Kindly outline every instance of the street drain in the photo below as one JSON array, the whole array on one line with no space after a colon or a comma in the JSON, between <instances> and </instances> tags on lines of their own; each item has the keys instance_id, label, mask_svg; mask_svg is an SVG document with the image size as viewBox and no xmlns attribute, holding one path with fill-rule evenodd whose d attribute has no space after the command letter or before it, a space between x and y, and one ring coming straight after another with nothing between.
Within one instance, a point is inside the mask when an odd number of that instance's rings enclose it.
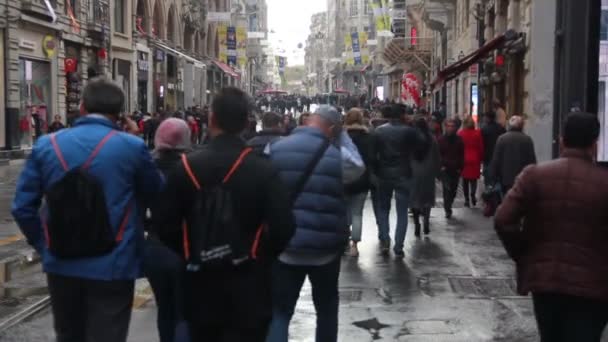
<instances>
[{"instance_id":1,"label":"street drain","mask_svg":"<svg viewBox=\"0 0 608 342\"><path fill-rule=\"evenodd\" d=\"M510 278L485 278L463 277L449 277L448 279L453 292L460 295L467 296L489 298L514 297L518 296L516 289L516 283L514 279Z\"/></svg>"}]
</instances>

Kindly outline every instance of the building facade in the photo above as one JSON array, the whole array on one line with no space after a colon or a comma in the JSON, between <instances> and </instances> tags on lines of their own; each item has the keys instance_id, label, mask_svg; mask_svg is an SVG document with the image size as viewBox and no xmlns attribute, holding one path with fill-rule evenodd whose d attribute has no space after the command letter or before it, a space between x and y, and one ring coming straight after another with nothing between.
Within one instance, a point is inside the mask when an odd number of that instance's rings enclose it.
<instances>
[{"instance_id":1,"label":"building facade","mask_svg":"<svg viewBox=\"0 0 608 342\"><path fill-rule=\"evenodd\" d=\"M0 147L9 150L22 150L31 147L35 139L36 131L33 118L40 117L40 130L43 134L56 115L69 124L78 116L81 92L88 79L97 76L109 77L121 85L127 96L124 112L141 112L171 111L204 105L210 102L215 92L223 86L233 85L252 90L262 87L267 75L262 49L253 50L247 57L250 62L242 71L219 62L221 37L218 37L219 20L207 21L207 13L224 14L230 19L229 25L240 25L259 32L267 32L267 6L265 0L56 0L49 0L50 7L42 0L8 0L0 4L0 12L8 14L0 19L0 87L5 90L0 95ZM265 37L252 41L259 44Z\"/></svg>"}]
</instances>

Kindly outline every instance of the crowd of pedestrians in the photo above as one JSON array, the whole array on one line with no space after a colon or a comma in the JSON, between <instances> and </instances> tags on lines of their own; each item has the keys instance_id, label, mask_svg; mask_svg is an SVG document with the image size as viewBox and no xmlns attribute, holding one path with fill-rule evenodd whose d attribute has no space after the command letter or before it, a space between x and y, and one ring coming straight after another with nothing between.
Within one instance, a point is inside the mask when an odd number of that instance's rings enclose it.
<instances>
[{"instance_id":1,"label":"crowd of pedestrians","mask_svg":"<svg viewBox=\"0 0 608 342\"><path fill-rule=\"evenodd\" d=\"M573 341L554 334L558 327L565 326L566 336L590 336L580 341L592 341L608 317L592 300L608 300L606 281L591 265L608 259L601 246L606 218L601 209L608 193L606 172L590 163L599 136L597 118L578 113L565 120L563 159L536 166L534 144L524 132L524 118L517 116L508 117L496 101L496 112L486 114L481 129L470 115L460 120L395 104L384 104L376 114L354 106L343 115L335 106L323 105L295 117L269 111L261 116L262 131L257 131L250 97L238 88L225 88L216 94L210 108L176 113L121 117L125 96L117 85L104 79L93 79L83 91L82 117L66 130L59 127L51 134L39 138L18 182L12 212L29 243L40 253L48 277L57 341L126 341L136 277L147 276L158 304L158 328L161 342L188 341L243 341L288 342L289 326L305 280L309 278L317 317L316 342L335 342L338 338L339 278L342 254L358 257L364 226L364 208L369 195L377 225L379 253L402 259L411 211L416 239L431 233L431 211L436 205L436 183L441 181L445 216L450 220L461 181L466 207L477 206L477 184L483 173L485 188L498 187L506 197L496 216L496 228L510 255L517 261L520 292L532 292L543 341ZM563 259L560 250L575 245L579 251L569 259ZM392 237L389 220L394 198L397 220ZM573 240L567 229L578 226L579 236ZM566 217L556 218L555 211L565 212ZM558 315L566 307L574 313Z\"/></svg>"}]
</instances>

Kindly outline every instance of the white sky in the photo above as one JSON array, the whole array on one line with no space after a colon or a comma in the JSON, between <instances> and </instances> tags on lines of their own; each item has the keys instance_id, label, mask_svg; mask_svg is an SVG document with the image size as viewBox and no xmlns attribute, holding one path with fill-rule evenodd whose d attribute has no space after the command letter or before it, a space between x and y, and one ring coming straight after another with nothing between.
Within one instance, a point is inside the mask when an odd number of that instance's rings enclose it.
<instances>
[{"instance_id":1,"label":"white sky","mask_svg":"<svg viewBox=\"0 0 608 342\"><path fill-rule=\"evenodd\" d=\"M267 0L268 10L269 32L275 31L275 33L269 33L271 44L274 49L284 51L279 55L287 56L288 60L288 66L300 65L304 65L304 48L298 50L298 43L305 45L309 32L312 15L326 10L327 0Z\"/></svg>"}]
</instances>

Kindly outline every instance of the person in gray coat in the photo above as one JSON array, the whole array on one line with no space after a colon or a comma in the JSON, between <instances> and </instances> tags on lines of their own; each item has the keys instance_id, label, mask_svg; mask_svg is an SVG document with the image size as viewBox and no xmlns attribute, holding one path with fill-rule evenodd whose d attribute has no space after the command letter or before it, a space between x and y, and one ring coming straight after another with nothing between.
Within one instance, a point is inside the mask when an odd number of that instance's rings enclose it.
<instances>
[{"instance_id":1,"label":"person in gray coat","mask_svg":"<svg viewBox=\"0 0 608 342\"><path fill-rule=\"evenodd\" d=\"M495 184L499 184L502 188L503 194L506 194L511 188L515 182L516 178L525 167L532 164L536 164L536 158L533 140L523 132L524 126L524 119L520 116L514 116L509 119L509 131L501 136L497 141L490 169L490 173L491 181Z\"/></svg>"},{"instance_id":2,"label":"person in gray coat","mask_svg":"<svg viewBox=\"0 0 608 342\"><path fill-rule=\"evenodd\" d=\"M439 175L441 167L440 155L438 144L431 133L427 120L423 117L418 117L414 123L420 141L412 156L411 164L413 177L413 182L411 196L411 205L414 217L415 229L415 236L419 238L421 227L420 218L422 215L425 235L430 233L430 216L431 208L435 206L436 190L436 179Z\"/></svg>"}]
</instances>

